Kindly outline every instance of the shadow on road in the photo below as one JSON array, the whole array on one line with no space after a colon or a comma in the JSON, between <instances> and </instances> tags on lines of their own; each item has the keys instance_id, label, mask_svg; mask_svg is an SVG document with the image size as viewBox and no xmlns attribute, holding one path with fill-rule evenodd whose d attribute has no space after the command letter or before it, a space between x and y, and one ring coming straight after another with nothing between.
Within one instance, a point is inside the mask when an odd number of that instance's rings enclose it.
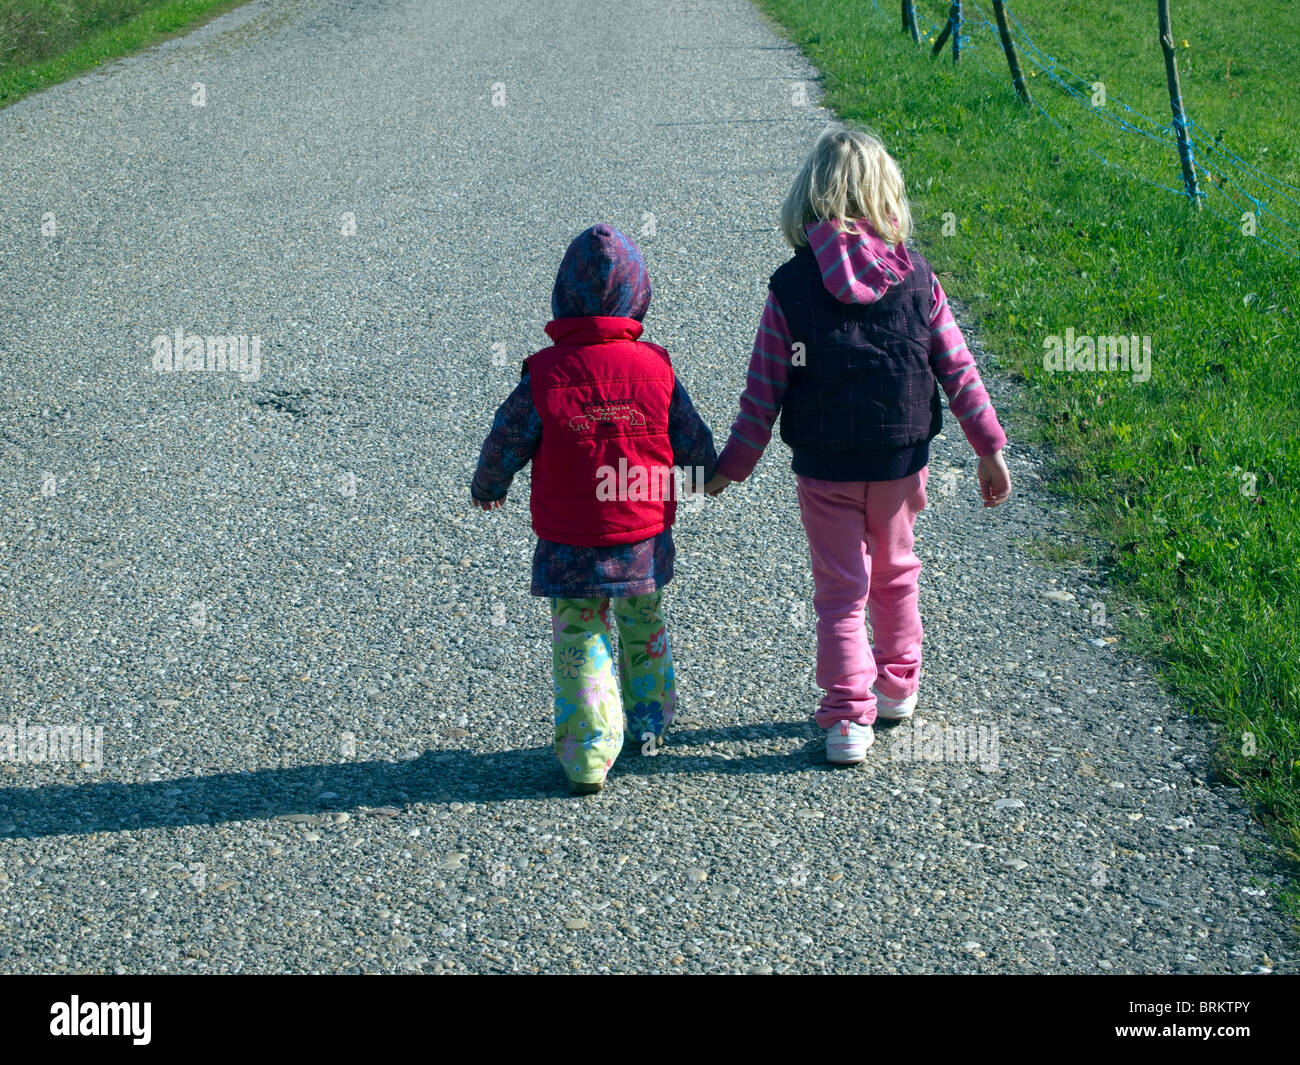
<instances>
[{"instance_id":1,"label":"shadow on road","mask_svg":"<svg viewBox=\"0 0 1300 1065\"><path fill-rule=\"evenodd\" d=\"M404 762L353 762L225 773L141 783L97 782L0 789L0 838L28 838L232 822L295 815L313 815L362 807L399 807L420 803L493 802L570 797L550 745L502 752L434 751ZM606 796L617 790L620 778L686 773L729 775L802 773L834 770L825 764L820 730L809 722L780 722L767 725L670 731L668 745L653 757L641 755L640 745L629 741L610 775ZM768 754L732 754L709 744L755 744L790 737L807 739L801 746Z\"/></svg>"}]
</instances>

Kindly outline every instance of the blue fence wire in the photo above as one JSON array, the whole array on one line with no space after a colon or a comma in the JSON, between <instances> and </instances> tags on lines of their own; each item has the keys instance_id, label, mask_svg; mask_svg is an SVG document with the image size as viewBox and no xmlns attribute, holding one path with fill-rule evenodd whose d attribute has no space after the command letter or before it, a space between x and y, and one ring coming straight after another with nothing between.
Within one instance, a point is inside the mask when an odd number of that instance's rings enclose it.
<instances>
[{"instance_id":1,"label":"blue fence wire","mask_svg":"<svg viewBox=\"0 0 1300 1065\"><path fill-rule=\"evenodd\" d=\"M1246 226L1253 223L1255 239L1290 257L1300 258L1300 224L1280 213L1283 202L1300 210L1300 189L1252 165L1189 117L1184 125L1191 149L1202 161L1198 193L1203 208L1246 232ZM1118 137L1129 133L1178 153L1178 139L1173 121L1160 121L1107 92L1102 106L1094 105L1094 82L1041 49L1027 33L1008 5L1004 5L1013 39L1025 62L1050 84L1084 107L1083 112L1112 127ZM963 20L959 28L962 56L973 56L984 72L999 76L981 54L980 41L986 38L999 56L1003 52L998 27L975 0L964 0ZM1086 151L1107 166L1157 188L1187 198L1188 189L1158 181L1106 157L1090 145ZM931 21L928 29L921 30L922 12L916 12L922 45L928 50L949 20ZM1033 107L1056 128L1070 137L1067 128L1043 106L1036 92ZM877 0L871 0L875 10L902 32L901 11L891 17Z\"/></svg>"}]
</instances>

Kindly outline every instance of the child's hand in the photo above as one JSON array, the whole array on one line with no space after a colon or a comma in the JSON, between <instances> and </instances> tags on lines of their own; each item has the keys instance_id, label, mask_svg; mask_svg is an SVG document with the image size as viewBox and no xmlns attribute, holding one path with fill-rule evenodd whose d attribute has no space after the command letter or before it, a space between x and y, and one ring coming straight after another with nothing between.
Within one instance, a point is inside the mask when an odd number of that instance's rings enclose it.
<instances>
[{"instance_id":1,"label":"child's hand","mask_svg":"<svg viewBox=\"0 0 1300 1065\"><path fill-rule=\"evenodd\" d=\"M1011 478L1008 468L1000 450L992 455L979 457L977 476L985 508L995 507L1006 501L1011 493Z\"/></svg>"},{"instance_id":2,"label":"child's hand","mask_svg":"<svg viewBox=\"0 0 1300 1065\"><path fill-rule=\"evenodd\" d=\"M715 473L714 477L705 484L702 490L708 496L716 496L721 494L733 481L723 475Z\"/></svg>"},{"instance_id":3,"label":"child's hand","mask_svg":"<svg viewBox=\"0 0 1300 1065\"><path fill-rule=\"evenodd\" d=\"M506 499L506 497L497 500L481 501L471 497L472 504L477 508L486 511L488 511L502 507Z\"/></svg>"}]
</instances>

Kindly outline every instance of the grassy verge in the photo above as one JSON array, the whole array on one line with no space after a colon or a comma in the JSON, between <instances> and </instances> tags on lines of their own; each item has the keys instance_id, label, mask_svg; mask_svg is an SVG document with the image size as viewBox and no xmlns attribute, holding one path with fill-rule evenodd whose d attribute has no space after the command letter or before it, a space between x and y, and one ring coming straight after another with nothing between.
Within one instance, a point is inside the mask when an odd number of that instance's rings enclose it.
<instances>
[{"instance_id":1,"label":"grassy verge","mask_svg":"<svg viewBox=\"0 0 1300 1065\"><path fill-rule=\"evenodd\" d=\"M1290 863L1300 858L1300 385L1293 365L1300 350L1300 262L1243 234L1237 221L1194 212L1186 199L1151 184L1180 185L1177 157L1163 146L1105 124L1084 104L1034 77L1029 87L1054 121L1017 103L997 44L980 35L957 69L947 57L936 62L899 32L897 5L874 6L853 0L758 0L823 74L827 103L848 121L873 127L900 158L918 220L918 236L948 289L971 308L998 371L1025 382L1026 410L1004 412L1016 435L1050 444L1059 460L1055 486L1075 501L1081 525L1113 545L1106 624L1158 664L1164 683L1220 726L1215 773L1243 788ZM1300 140L1293 72L1300 57L1300 8L1252 0L1230 7L1208 0L1175 4L1174 23L1188 112L1250 163L1300 187ZM1056 0L1041 0L1021 21L1038 46L1131 105L1168 122L1168 104L1153 5L1105 4L1105 13ZM1144 383L1120 373L1045 371L1044 340L1071 328L1076 336L1150 336L1152 373ZM946 2L921 2L922 27L942 18ZM942 235L944 212L955 215L952 235ZM1295 879L1285 901L1297 912Z\"/></svg>"},{"instance_id":2,"label":"grassy verge","mask_svg":"<svg viewBox=\"0 0 1300 1065\"><path fill-rule=\"evenodd\" d=\"M84 73L105 62L116 59L189 29L247 1L244 0L11 0L0 0L0 107L4 107L29 94Z\"/></svg>"}]
</instances>

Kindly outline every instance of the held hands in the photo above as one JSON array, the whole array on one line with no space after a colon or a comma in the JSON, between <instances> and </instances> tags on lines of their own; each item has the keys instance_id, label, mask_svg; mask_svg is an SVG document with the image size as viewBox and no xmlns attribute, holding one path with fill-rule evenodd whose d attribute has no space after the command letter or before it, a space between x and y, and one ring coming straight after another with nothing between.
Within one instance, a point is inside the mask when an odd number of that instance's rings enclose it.
<instances>
[{"instance_id":1,"label":"held hands","mask_svg":"<svg viewBox=\"0 0 1300 1065\"><path fill-rule=\"evenodd\" d=\"M977 475L984 507L988 508L995 507L1005 502L1010 496L1012 487L1010 474L1001 450L991 455L979 457Z\"/></svg>"},{"instance_id":2,"label":"held hands","mask_svg":"<svg viewBox=\"0 0 1300 1065\"><path fill-rule=\"evenodd\" d=\"M1012 486L1009 470L1000 450L992 455L980 457L978 463L977 476L985 508L997 507L1009 499ZM703 487L702 492L711 498L720 495L733 481L725 476L717 473ZM501 508L506 501L506 497L496 500L482 501L471 498L472 505L478 509L489 511Z\"/></svg>"}]
</instances>

